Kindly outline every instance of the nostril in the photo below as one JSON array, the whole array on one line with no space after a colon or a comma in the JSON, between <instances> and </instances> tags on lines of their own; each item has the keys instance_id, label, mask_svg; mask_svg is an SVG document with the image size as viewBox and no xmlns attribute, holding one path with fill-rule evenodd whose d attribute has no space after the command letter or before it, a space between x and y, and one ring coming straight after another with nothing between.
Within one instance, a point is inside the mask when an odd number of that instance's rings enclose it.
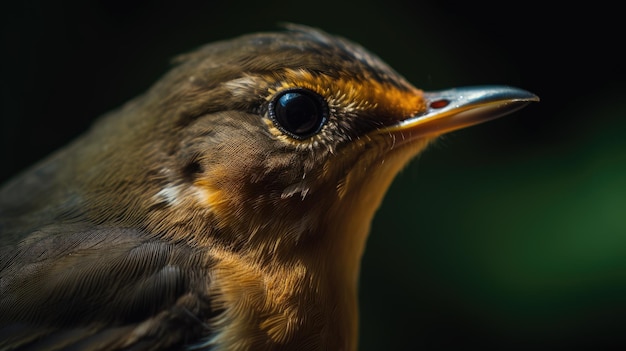
<instances>
[{"instance_id":1,"label":"nostril","mask_svg":"<svg viewBox=\"0 0 626 351\"><path fill-rule=\"evenodd\" d=\"M429 105L430 108L435 109L439 109L447 106L450 102L448 99L439 99L441 100L436 100L431 102Z\"/></svg>"}]
</instances>

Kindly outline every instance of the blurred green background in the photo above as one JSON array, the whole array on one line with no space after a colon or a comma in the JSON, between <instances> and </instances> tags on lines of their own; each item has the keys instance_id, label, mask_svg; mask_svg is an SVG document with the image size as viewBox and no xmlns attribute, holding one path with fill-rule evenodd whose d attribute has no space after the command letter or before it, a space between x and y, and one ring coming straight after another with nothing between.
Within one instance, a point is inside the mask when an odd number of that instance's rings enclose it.
<instances>
[{"instance_id":1,"label":"blurred green background","mask_svg":"<svg viewBox=\"0 0 626 351\"><path fill-rule=\"evenodd\" d=\"M282 20L311 25L355 40L376 53L417 86L426 90L481 84L509 84L535 92L543 100L505 118L445 136L410 165L395 181L374 221L363 264L361 283L361 350L480 348L485 349L545 349L582 347L596 349L626 345L626 98L621 12L598 2L579 7L573 5L545 8L541 2L491 3L478 2L367 0L352 3L326 0L306 2L253 1L195 2L185 0L173 2L159 1L26 1L1 5L1 161L0 180L4 180L85 131L94 118L143 92L168 69L169 59L203 44L254 31L275 29Z\"/></svg>"}]
</instances>

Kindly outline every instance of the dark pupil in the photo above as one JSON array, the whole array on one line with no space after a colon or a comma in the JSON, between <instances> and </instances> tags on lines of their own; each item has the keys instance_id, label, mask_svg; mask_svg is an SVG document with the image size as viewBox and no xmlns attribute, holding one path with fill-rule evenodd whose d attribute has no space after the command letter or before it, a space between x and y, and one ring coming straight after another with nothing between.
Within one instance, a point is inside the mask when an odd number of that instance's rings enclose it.
<instances>
[{"instance_id":1,"label":"dark pupil","mask_svg":"<svg viewBox=\"0 0 626 351\"><path fill-rule=\"evenodd\" d=\"M299 92L287 92L278 98L274 107L274 116L277 123L287 132L292 134L296 137L306 137L319 131L324 122L325 118L320 99L307 93Z\"/></svg>"}]
</instances>

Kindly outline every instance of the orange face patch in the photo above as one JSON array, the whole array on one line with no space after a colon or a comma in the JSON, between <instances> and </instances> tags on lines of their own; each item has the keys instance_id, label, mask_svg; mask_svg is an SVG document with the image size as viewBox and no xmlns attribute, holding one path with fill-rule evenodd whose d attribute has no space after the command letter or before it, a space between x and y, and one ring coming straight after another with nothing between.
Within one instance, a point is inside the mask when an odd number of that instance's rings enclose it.
<instances>
[{"instance_id":1,"label":"orange face patch","mask_svg":"<svg viewBox=\"0 0 626 351\"><path fill-rule=\"evenodd\" d=\"M276 78L281 84L277 87L269 88L267 100L271 99L276 93L286 89L295 88L303 88L311 90L326 98L332 111L342 110L348 112L354 112L369 110L385 118L403 120L412 116L426 109L426 104L424 100L422 91L416 88L402 89L387 82L381 82L372 78L361 80L351 76L332 77L324 74L315 74L305 70L287 69Z\"/></svg>"}]
</instances>

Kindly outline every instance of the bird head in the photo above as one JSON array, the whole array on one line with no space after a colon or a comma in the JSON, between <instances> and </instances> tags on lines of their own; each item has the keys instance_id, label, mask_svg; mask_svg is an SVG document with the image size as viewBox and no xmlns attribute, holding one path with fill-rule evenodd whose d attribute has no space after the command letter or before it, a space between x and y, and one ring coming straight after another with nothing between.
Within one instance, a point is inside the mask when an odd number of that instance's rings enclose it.
<instances>
[{"instance_id":1,"label":"bird head","mask_svg":"<svg viewBox=\"0 0 626 351\"><path fill-rule=\"evenodd\" d=\"M478 87L427 93L415 88L378 58L356 44L308 27L291 26L284 32L254 34L208 45L176 59L177 65L145 94L100 120L74 147L76 151L75 173L79 175L87 216L96 222L142 227L154 235L188 242L195 246L222 247L266 260L305 258L326 262L320 255L342 257L340 264L354 278L372 218L393 178L416 155L441 134L491 119L520 108L537 97L527 92L509 87Z\"/></svg>"}]
</instances>

